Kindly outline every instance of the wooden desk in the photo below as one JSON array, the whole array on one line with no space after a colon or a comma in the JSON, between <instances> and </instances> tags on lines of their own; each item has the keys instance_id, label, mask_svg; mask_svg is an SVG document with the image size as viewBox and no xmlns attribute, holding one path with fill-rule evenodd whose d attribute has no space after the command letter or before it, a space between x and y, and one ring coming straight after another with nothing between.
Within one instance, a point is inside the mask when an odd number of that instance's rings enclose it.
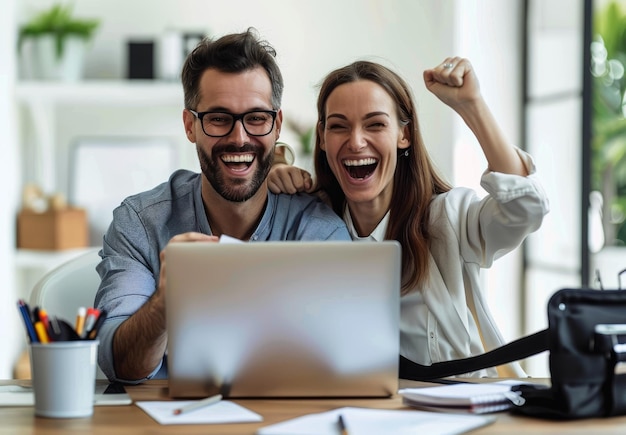
<instances>
[{"instance_id":1,"label":"wooden desk","mask_svg":"<svg viewBox=\"0 0 626 435\"><path fill-rule=\"evenodd\" d=\"M53 419L34 417L33 407L24 407L0 408L0 434L20 435L24 434L63 435L70 433L113 435L168 434L241 434L252 435L260 427L309 413L322 412L345 406L354 406L387 409L410 409L402 405L400 397L396 396L389 399L358 399L246 400L236 400L236 402L262 415L265 420L261 423L232 424L224 425L160 425L135 405L125 406L96 406L92 418L74 419ZM472 432L477 435L492 434L505 434L509 435L535 433L540 434L579 434L583 435L622 434L626 431L626 417L558 422L512 416L506 413L493 414L498 420L493 424ZM141 385L126 388L134 401L145 400L167 400L167 381L151 381ZM0 381L0 384L12 384L29 385L29 381ZM401 387L416 386L420 384L401 381Z\"/></svg>"}]
</instances>

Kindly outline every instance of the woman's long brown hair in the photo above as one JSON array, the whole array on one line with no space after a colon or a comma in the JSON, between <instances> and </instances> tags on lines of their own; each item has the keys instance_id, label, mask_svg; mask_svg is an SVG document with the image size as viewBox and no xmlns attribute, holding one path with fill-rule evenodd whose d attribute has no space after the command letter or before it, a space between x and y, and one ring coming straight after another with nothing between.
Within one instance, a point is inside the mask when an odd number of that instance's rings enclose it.
<instances>
[{"instance_id":1,"label":"woman's long brown hair","mask_svg":"<svg viewBox=\"0 0 626 435\"><path fill-rule=\"evenodd\" d=\"M382 65L366 61L358 61L329 73L321 85L317 103L318 119L314 157L317 187L327 194L334 211L341 216L346 204L345 196L335 176L328 165L326 153L320 148L320 137L325 128L327 100L334 89L343 84L364 80L369 80L383 87L396 103L397 112L401 126L409 125L410 145L407 156L404 150L398 150L399 154L394 177L394 186L390 207L389 225L385 236L386 240L397 240L402 248L402 294L406 294L412 289L422 287L428 278L428 259L430 243L429 222L429 206L435 195L448 191L451 187L437 172L426 150L420 131L415 108L410 87L399 75Z\"/></svg>"}]
</instances>

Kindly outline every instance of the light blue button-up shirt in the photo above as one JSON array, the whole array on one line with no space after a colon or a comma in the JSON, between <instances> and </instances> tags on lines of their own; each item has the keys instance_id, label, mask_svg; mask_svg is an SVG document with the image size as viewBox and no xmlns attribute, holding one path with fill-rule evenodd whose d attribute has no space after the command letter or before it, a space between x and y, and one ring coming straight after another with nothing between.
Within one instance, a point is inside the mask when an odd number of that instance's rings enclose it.
<instances>
[{"instance_id":1,"label":"light blue button-up shirt","mask_svg":"<svg viewBox=\"0 0 626 435\"><path fill-rule=\"evenodd\" d=\"M140 382L146 379L122 380L115 376L112 347L113 337L117 328L146 302L157 288L160 267L159 254L173 236L191 231L211 234L201 195L201 174L179 169L168 181L151 190L126 198L113 213L113 221L103 239L103 247L100 253L102 260L97 269L102 281L96 296L95 307L107 310L107 320L102 326L99 333L99 365L109 379L127 382ZM310 240L352 240L345 224L332 210L317 197L305 194L289 195L268 193L267 204L260 222L249 241ZM167 378L167 365L165 356L161 364L148 378Z\"/></svg>"}]
</instances>

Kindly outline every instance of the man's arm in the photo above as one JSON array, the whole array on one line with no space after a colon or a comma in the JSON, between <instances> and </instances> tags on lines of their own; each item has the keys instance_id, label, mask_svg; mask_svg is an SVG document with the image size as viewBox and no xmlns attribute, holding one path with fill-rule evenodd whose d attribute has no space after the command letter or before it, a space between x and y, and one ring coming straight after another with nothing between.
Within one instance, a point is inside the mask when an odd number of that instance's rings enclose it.
<instances>
[{"instance_id":1,"label":"man's arm","mask_svg":"<svg viewBox=\"0 0 626 435\"><path fill-rule=\"evenodd\" d=\"M113 354L116 374L118 378L130 380L144 379L151 375L160 364L167 348L167 335L165 310L166 274L166 248L160 252L160 258L159 280L157 289L144 305L123 323L119 327L115 333L113 341ZM219 238L200 233L191 232L182 234L173 237L169 242L216 242Z\"/></svg>"},{"instance_id":2,"label":"man's arm","mask_svg":"<svg viewBox=\"0 0 626 435\"><path fill-rule=\"evenodd\" d=\"M165 353L167 342L164 295L162 291L157 290L151 298L134 314L118 327L113 340L113 352L115 371L118 378L128 380L137 380L144 379L151 375L161 362Z\"/></svg>"}]
</instances>

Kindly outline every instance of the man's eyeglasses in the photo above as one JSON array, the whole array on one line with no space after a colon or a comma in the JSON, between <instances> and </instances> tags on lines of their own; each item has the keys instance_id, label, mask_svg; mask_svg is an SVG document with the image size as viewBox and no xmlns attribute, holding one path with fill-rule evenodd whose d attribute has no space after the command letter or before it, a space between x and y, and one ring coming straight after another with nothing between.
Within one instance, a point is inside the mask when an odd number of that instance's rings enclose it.
<instances>
[{"instance_id":1,"label":"man's eyeglasses","mask_svg":"<svg viewBox=\"0 0 626 435\"><path fill-rule=\"evenodd\" d=\"M241 120L243 126L246 132L251 136L264 136L269 134L272 130L274 126L277 111L273 110L260 110L247 112L239 114L234 114L226 112L214 111L199 112L189 109L187 109L201 121L203 131L207 136L214 137L223 137L229 135L233 129L236 121Z\"/></svg>"}]
</instances>

